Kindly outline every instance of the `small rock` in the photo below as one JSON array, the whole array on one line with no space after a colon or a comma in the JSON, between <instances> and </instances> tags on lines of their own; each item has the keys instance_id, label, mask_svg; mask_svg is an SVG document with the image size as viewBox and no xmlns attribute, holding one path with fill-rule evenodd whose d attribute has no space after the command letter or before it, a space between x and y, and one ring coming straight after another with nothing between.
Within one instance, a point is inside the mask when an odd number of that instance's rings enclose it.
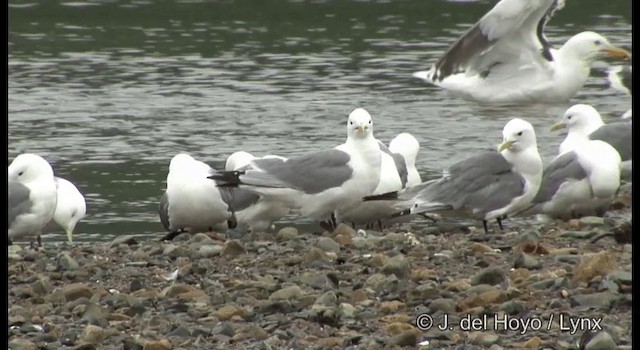
<instances>
[{"instance_id":1,"label":"small rock","mask_svg":"<svg viewBox=\"0 0 640 350\"><path fill-rule=\"evenodd\" d=\"M340 244L328 237L322 237L317 241L317 246L318 248L328 252L332 252L339 253L340 251Z\"/></svg>"},{"instance_id":2,"label":"small rock","mask_svg":"<svg viewBox=\"0 0 640 350\"><path fill-rule=\"evenodd\" d=\"M418 336L417 332L410 330L411 331L406 331L393 337L391 340L391 345L394 345L402 347L406 346L415 347L417 342L417 338Z\"/></svg>"},{"instance_id":3,"label":"small rock","mask_svg":"<svg viewBox=\"0 0 640 350\"><path fill-rule=\"evenodd\" d=\"M33 292L37 295L45 295L51 293L54 289L54 287L50 281L51 280L47 277L39 274L36 281L32 283L31 287Z\"/></svg>"},{"instance_id":4,"label":"small rock","mask_svg":"<svg viewBox=\"0 0 640 350\"><path fill-rule=\"evenodd\" d=\"M618 268L614 253L611 251L604 251L599 253L583 255L583 259L575 269L574 272L574 281L588 282L596 276L604 276Z\"/></svg>"},{"instance_id":5,"label":"small rock","mask_svg":"<svg viewBox=\"0 0 640 350\"><path fill-rule=\"evenodd\" d=\"M233 327L227 322L222 322L212 329L212 333L215 334L220 334L225 335L229 337L233 337L235 333Z\"/></svg>"},{"instance_id":6,"label":"small rock","mask_svg":"<svg viewBox=\"0 0 640 350\"><path fill-rule=\"evenodd\" d=\"M617 349L617 344L609 333L605 331L601 331L596 335L588 341L584 347L584 350L613 350Z\"/></svg>"},{"instance_id":7,"label":"small rock","mask_svg":"<svg viewBox=\"0 0 640 350\"><path fill-rule=\"evenodd\" d=\"M475 253L479 253L481 254L488 253L492 253L494 249L489 246L478 242L474 242L471 247L471 251Z\"/></svg>"},{"instance_id":8,"label":"small rock","mask_svg":"<svg viewBox=\"0 0 640 350\"><path fill-rule=\"evenodd\" d=\"M604 218L595 216L587 216L579 219L581 224L587 226L599 226L604 225Z\"/></svg>"},{"instance_id":9,"label":"small rock","mask_svg":"<svg viewBox=\"0 0 640 350\"><path fill-rule=\"evenodd\" d=\"M567 231L557 236L563 238L586 239L591 238L594 234L594 232L590 231Z\"/></svg>"},{"instance_id":10,"label":"small rock","mask_svg":"<svg viewBox=\"0 0 640 350\"><path fill-rule=\"evenodd\" d=\"M351 302L356 305L362 302L369 300L367 293L364 289L356 289L351 295Z\"/></svg>"},{"instance_id":11,"label":"small rock","mask_svg":"<svg viewBox=\"0 0 640 350\"><path fill-rule=\"evenodd\" d=\"M241 307L239 307L232 305L225 305L213 313L217 318L223 321L226 321L231 319L232 317L237 315L241 317L244 317L247 313L245 309Z\"/></svg>"},{"instance_id":12,"label":"small rock","mask_svg":"<svg viewBox=\"0 0 640 350\"><path fill-rule=\"evenodd\" d=\"M351 319L355 317L356 309L354 306L348 303L341 303L339 306L339 313L341 318L344 319Z\"/></svg>"},{"instance_id":13,"label":"small rock","mask_svg":"<svg viewBox=\"0 0 640 350\"><path fill-rule=\"evenodd\" d=\"M537 259L530 255L523 252L519 252L514 262L514 268L523 268L531 270L534 269L538 269L542 267L542 263Z\"/></svg>"},{"instance_id":14,"label":"small rock","mask_svg":"<svg viewBox=\"0 0 640 350\"><path fill-rule=\"evenodd\" d=\"M270 300L295 300L299 298L305 294L299 286L294 285L292 286L286 287L272 293L269 297Z\"/></svg>"},{"instance_id":15,"label":"small rock","mask_svg":"<svg viewBox=\"0 0 640 350\"><path fill-rule=\"evenodd\" d=\"M457 309L461 311L465 311L472 308L481 306L483 307L490 304L500 303L505 302L507 298L503 291L495 289L491 289L477 295L473 295L465 298L458 302Z\"/></svg>"},{"instance_id":16,"label":"small rock","mask_svg":"<svg viewBox=\"0 0 640 350\"><path fill-rule=\"evenodd\" d=\"M411 271L410 263L406 257L402 254L399 254L387 260L386 261L383 266L382 271L386 274L395 274L396 278L402 279L410 277Z\"/></svg>"},{"instance_id":17,"label":"small rock","mask_svg":"<svg viewBox=\"0 0 640 350\"><path fill-rule=\"evenodd\" d=\"M196 287L190 285L178 283L169 286L164 289L161 293L162 296L171 297L175 297L181 294L191 292L197 289Z\"/></svg>"},{"instance_id":18,"label":"small rock","mask_svg":"<svg viewBox=\"0 0 640 350\"><path fill-rule=\"evenodd\" d=\"M118 245L123 244L130 245L134 245L139 244L133 235L120 235L115 237L109 245L109 247L117 246Z\"/></svg>"},{"instance_id":19,"label":"small rock","mask_svg":"<svg viewBox=\"0 0 640 350\"><path fill-rule=\"evenodd\" d=\"M497 267L491 267L483 270L478 273L471 278L470 283L472 286L481 284L496 285L501 283L505 281L506 276L503 270Z\"/></svg>"},{"instance_id":20,"label":"small rock","mask_svg":"<svg viewBox=\"0 0 640 350\"><path fill-rule=\"evenodd\" d=\"M476 331L469 334L468 338L471 344L479 345L484 347L488 347L497 342L499 339L498 335L488 332L482 332Z\"/></svg>"},{"instance_id":21,"label":"small rock","mask_svg":"<svg viewBox=\"0 0 640 350\"><path fill-rule=\"evenodd\" d=\"M190 240L192 242L203 244L212 244L214 241L210 236L205 233L200 232L192 236Z\"/></svg>"},{"instance_id":22,"label":"small rock","mask_svg":"<svg viewBox=\"0 0 640 350\"><path fill-rule=\"evenodd\" d=\"M326 274L316 273L304 272L300 278L300 282L311 287L315 289L323 289L328 288L331 284L330 280L328 279Z\"/></svg>"},{"instance_id":23,"label":"small rock","mask_svg":"<svg viewBox=\"0 0 640 350\"><path fill-rule=\"evenodd\" d=\"M315 302L314 301L314 306L321 307L333 307L337 305L337 298L336 294L332 291L328 291L321 296L317 298Z\"/></svg>"},{"instance_id":24,"label":"small rock","mask_svg":"<svg viewBox=\"0 0 640 350\"><path fill-rule=\"evenodd\" d=\"M8 345L10 350L37 350L40 348L37 346L32 342L28 340L20 339L14 339L16 340L11 340Z\"/></svg>"},{"instance_id":25,"label":"small rock","mask_svg":"<svg viewBox=\"0 0 640 350\"><path fill-rule=\"evenodd\" d=\"M64 286L62 289L65 298L67 302L73 301L82 297L89 298L93 297L93 292L91 288L86 285L82 283L75 283Z\"/></svg>"},{"instance_id":26,"label":"small rock","mask_svg":"<svg viewBox=\"0 0 640 350\"><path fill-rule=\"evenodd\" d=\"M303 258L305 262L310 263L316 262L317 261L329 261L330 259L328 255L322 250L316 247L313 247L305 254Z\"/></svg>"},{"instance_id":27,"label":"small rock","mask_svg":"<svg viewBox=\"0 0 640 350\"><path fill-rule=\"evenodd\" d=\"M280 242L290 240L298 236L299 234L298 229L293 227L285 227L281 229L280 229L276 235L276 240Z\"/></svg>"},{"instance_id":28,"label":"small rock","mask_svg":"<svg viewBox=\"0 0 640 350\"><path fill-rule=\"evenodd\" d=\"M106 338L107 334L104 328L90 324L86 326L81 337L82 340L88 343L95 344L99 344Z\"/></svg>"},{"instance_id":29,"label":"small rock","mask_svg":"<svg viewBox=\"0 0 640 350\"><path fill-rule=\"evenodd\" d=\"M542 347L543 342L539 337L535 336L534 337L528 340L522 344L524 348L531 348L538 349L541 345Z\"/></svg>"},{"instance_id":30,"label":"small rock","mask_svg":"<svg viewBox=\"0 0 640 350\"><path fill-rule=\"evenodd\" d=\"M439 298L431 301L429 305L429 309L432 314L438 311L441 311L446 314L453 314L456 309L456 302L452 299L443 298Z\"/></svg>"},{"instance_id":31,"label":"small rock","mask_svg":"<svg viewBox=\"0 0 640 350\"><path fill-rule=\"evenodd\" d=\"M388 314L395 313L400 310L402 310L406 308L406 304L403 302L397 300L393 300L391 301L387 301L381 302L378 308L381 314Z\"/></svg>"},{"instance_id":32,"label":"small rock","mask_svg":"<svg viewBox=\"0 0 640 350\"><path fill-rule=\"evenodd\" d=\"M223 250L223 246L219 245L205 244L207 245L201 245L198 249L198 256L207 258L217 256L221 254Z\"/></svg>"},{"instance_id":33,"label":"small rock","mask_svg":"<svg viewBox=\"0 0 640 350\"><path fill-rule=\"evenodd\" d=\"M68 252L61 252L57 257L57 266L59 270L64 271L68 271L77 270L80 266L78 262L72 257L70 256Z\"/></svg>"},{"instance_id":34,"label":"small rock","mask_svg":"<svg viewBox=\"0 0 640 350\"><path fill-rule=\"evenodd\" d=\"M235 257L240 255L246 253L246 250L242 244L237 240L231 240L226 242L224 248L222 252L222 256Z\"/></svg>"},{"instance_id":35,"label":"small rock","mask_svg":"<svg viewBox=\"0 0 640 350\"><path fill-rule=\"evenodd\" d=\"M589 294L583 294L573 295L571 298L571 303L572 307L576 306L580 306L584 308L598 308L603 310L607 310L611 308L616 303L621 299L621 295L616 293L605 291L606 292L601 292Z\"/></svg>"},{"instance_id":36,"label":"small rock","mask_svg":"<svg viewBox=\"0 0 640 350\"><path fill-rule=\"evenodd\" d=\"M170 341L166 339L163 339L159 340L150 340L144 343L143 350L171 350L172 346Z\"/></svg>"},{"instance_id":37,"label":"small rock","mask_svg":"<svg viewBox=\"0 0 640 350\"><path fill-rule=\"evenodd\" d=\"M438 275L436 271L432 269L424 268L418 268L420 269L413 270L411 273L411 280L417 283L430 278Z\"/></svg>"},{"instance_id":38,"label":"small rock","mask_svg":"<svg viewBox=\"0 0 640 350\"><path fill-rule=\"evenodd\" d=\"M524 307L520 302L516 301L508 301L500 305L500 310L504 311L506 314L511 315L515 315L519 314L524 311Z\"/></svg>"}]
</instances>

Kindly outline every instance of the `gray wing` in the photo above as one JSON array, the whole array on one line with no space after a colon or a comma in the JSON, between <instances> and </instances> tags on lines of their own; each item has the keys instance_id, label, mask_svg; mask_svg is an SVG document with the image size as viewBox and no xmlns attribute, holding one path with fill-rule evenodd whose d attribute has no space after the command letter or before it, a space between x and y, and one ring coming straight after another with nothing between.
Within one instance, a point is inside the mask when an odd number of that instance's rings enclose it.
<instances>
[{"instance_id":1,"label":"gray wing","mask_svg":"<svg viewBox=\"0 0 640 350\"><path fill-rule=\"evenodd\" d=\"M624 66L618 66L610 68L607 78L611 86L612 87L624 93L628 94L632 94L632 65L626 65Z\"/></svg>"},{"instance_id":2,"label":"gray wing","mask_svg":"<svg viewBox=\"0 0 640 350\"><path fill-rule=\"evenodd\" d=\"M606 142L616 149L620 155L622 161L632 160L632 122L612 122L614 123L605 124L589 135L590 140L600 140Z\"/></svg>"},{"instance_id":3,"label":"gray wing","mask_svg":"<svg viewBox=\"0 0 640 350\"><path fill-rule=\"evenodd\" d=\"M512 199L523 194L525 181L523 177L514 171L512 165L508 162L497 151L489 151L455 164L448 169L448 173L438 181L425 188L420 195L420 200L450 205L455 209L465 208L474 209L481 217L488 212L501 208L509 204Z\"/></svg>"},{"instance_id":4,"label":"gray wing","mask_svg":"<svg viewBox=\"0 0 640 350\"><path fill-rule=\"evenodd\" d=\"M230 187L218 187L223 201L227 204L230 212L236 212L245 209L250 206L256 203L260 199L259 195L249 191L242 189Z\"/></svg>"},{"instance_id":5,"label":"gray wing","mask_svg":"<svg viewBox=\"0 0 640 350\"><path fill-rule=\"evenodd\" d=\"M560 186L569 179L573 179L580 180L586 177L586 173L578 161L577 155L574 151L570 151L554 159L543 171L540 187L536 195L532 201L532 203L543 203L552 199Z\"/></svg>"},{"instance_id":6,"label":"gray wing","mask_svg":"<svg viewBox=\"0 0 640 350\"><path fill-rule=\"evenodd\" d=\"M30 212L33 203L32 202L29 197L30 195L30 189L21 183L17 182L8 182L8 229L17 217L22 214Z\"/></svg>"},{"instance_id":7,"label":"gray wing","mask_svg":"<svg viewBox=\"0 0 640 350\"><path fill-rule=\"evenodd\" d=\"M277 158L267 158L257 159L249 163L251 167L257 168L262 171L248 170L240 177L242 182L249 185L283 187L298 189L308 194L318 193L330 188L340 186L351 177L353 170L349 165L350 157L347 153L336 149L330 149L291 158L285 161Z\"/></svg>"},{"instance_id":8,"label":"gray wing","mask_svg":"<svg viewBox=\"0 0 640 350\"><path fill-rule=\"evenodd\" d=\"M379 141L380 149L384 152L392 157L394 161L396 168L402 184L402 188L405 188L408 180L408 172L405 159L401 154L391 152L387 146L383 143Z\"/></svg>"},{"instance_id":9,"label":"gray wing","mask_svg":"<svg viewBox=\"0 0 640 350\"><path fill-rule=\"evenodd\" d=\"M161 223L166 230L169 231L170 229L169 213L168 212L169 203L168 196L166 192L164 192L160 200L158 212Z\"/></svg>"},{"instance_id":10,"label":"gray wing","mask_svg":"<svg viewBox=\"0 0 640 350\"><path fill-rule=\"evenodd\" d=\"M452 74L463 72L470 67L475 71L487 74L492 67L501 63L505 59L504 54L510 51L519 51L514 45L518 45L522 48L540 50L544 58L544 51L546 40L541 32L544 26L556 8L561 8L564 3L564 0L531 0L527 1L517 0L502 0L497 4L455 43L448 50L445 54L435 65L432 80L441 80ZM495 47L500 40L511 35L518 36L519 40L515 40L504 47ZM531 36L521 33L537 32L537 42L525 42L522 40ZM513 53L518 56L519 52Z\"/></svg>"}]
</instances>

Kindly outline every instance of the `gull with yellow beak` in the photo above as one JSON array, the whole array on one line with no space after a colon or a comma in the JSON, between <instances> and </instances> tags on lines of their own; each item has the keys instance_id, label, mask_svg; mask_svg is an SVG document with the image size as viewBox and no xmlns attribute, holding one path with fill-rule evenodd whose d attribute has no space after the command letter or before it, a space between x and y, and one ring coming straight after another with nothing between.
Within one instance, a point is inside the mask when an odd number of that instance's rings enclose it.
<instances>
[{"instance_id":1,"label":"gull with yellow beak","mask_svg":"<svg viewBox=\"0 0 640 350\"><path fill-rule=\"evenodd\" d=\"M52 219L44 229L51 232L57 224L65 230L69 243L73 243L73 233L77 223L85 217L86 213L86 203L84 197L73 183L63 178L55 177L54 180L56 185L57 199L57 204Z\"/></svg>"},{"instance_id":2,"label":"gull with yellow beak","mask_svg":"<svg viewBox=\"0 0 640 350\"><path fill-rule=\"evenodd\" d=\"M485 232L488 233L487 222L496 218L501 227L500 219L528 205L535 195L540 184L543 165L537 149L536 136L532 125L524 120L515 117L505 125L502 132L503 140L497 150L487 151L459 162L449 167L441 178L398 192L365 198L365 200L377 199L396 200L398 209L402 211L398 214L419 214L429 212L437 212L443 216L456 217L467 217L482 220ZM423 188L416 192L416 188Z\"/></svg>"},{"instance_id":3,"label":"gull with yellow beak","mask_svg":"<svg viewBox=\"0 0 640 350\"><path fill-rule=\"evenodd\" d=\"M461 98L489 104L549 102L564 102L575 96L585 83L590 73L590 68L595 61L605 57L617 59L630 59L630 52L614 46L602 35L589 31L576 34L558 49L552 48L544 35L544 27L556 11L564 7L564 0L501 0L471 28L457 40L429 70L413 73L415 77L440 87Z\"/></svg>"},{"instance_id":4,"label":"gull with yellow beak","mask_svg":"<svg viewBox=\"0 0 640 350\"><path fill-rule=\"evenodd\" d=\"M572 150L562 154L551 161L545 168L543 173L539 191L533 199L530 206L515 214L523 216L539 214L539 221L549 221L553 219L567 220L584 216L603 216L614 199L620 185L620 166L621 160L617 151L605 141L585 139Z\"/></svg>"},{"instance_id":5,"label":"gull with yellow beak","mask_svg":"<svg viewBox=\"0 0 640 350\"><path fill-rule=\"evenodd\" d=\"M360 205L362 197L372 194L380 180L381 154L377 140L373 137L373 122L370 114L364 108L357 108L349 114L346 125L347 133L346 142L332 149L322 150L285 159L273 158L253 159L248 165L235 171L226 171L211 175L209 178L215 180L219 187L236 187L246 189L267 198L286 204L292 209L298 209L302 216L320 220L323 228L330 230L336 227L335 213Z\"/></svg>"},{"instance_id":6,"label":"gull with yellow beak","mask_svg":"<svg viewBox=\"0 0 640 350\"><path fill-rule=\"evenodd\" d=\"M632 171L632 122L621 121L605 124L597 110L591 106L586 104L577 104L570 107L564 114L561 121L555 124L551 128L552 131L564 129L568 129L567 135L564 141L559 145L559 153L560 155L573 150L580 145L586 140L601 140L613 146L619 154L622 161L621 166L621 175L623 179L631 179Z\"/></svg>"}]
</instances>

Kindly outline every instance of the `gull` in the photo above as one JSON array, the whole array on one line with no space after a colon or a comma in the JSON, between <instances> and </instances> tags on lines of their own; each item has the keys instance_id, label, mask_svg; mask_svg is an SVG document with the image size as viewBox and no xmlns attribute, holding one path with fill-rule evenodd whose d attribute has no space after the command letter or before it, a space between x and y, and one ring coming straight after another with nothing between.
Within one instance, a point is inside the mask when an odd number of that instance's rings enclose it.
<instances>
[{"instance_id":1,"label":"gull","mask_svg":"<svg viewBox=\"0 0 640 350\"><path fill-rule=\"evenodd\" d=\"M57 202L57 193L53 170L49 163L43 158L35 154L25 153L15 158L8 168L8 237L10 245L14 238L37 236L38 245L41 246L41 240L40 235L45 226L52 220Z\"/></svg>"},{"instance_id":2,"label":"gull","mask_svg":"<svg viewBox=\"0 0 640 350\"><path fill-rule=\"evenodd\" d=\"M552 131L567 128L568 130L566 138L559 146L559 154L563 154L574 149L580 145L586 140L601 140L611 145L619 154L622 161L621 166L621 175L623 179L631 179L632 171L632 121L619 121L607 124L604 123L601 116L596 109L589 105L583 104L577 104L570 107L564 114L561 121L555 124L551 128Z\"/></svg>"},{"instance_id":3,"label":"gull","mask_svg":"<svg viewBox=\"0 0 640 350\"><path fill-rule=\"evenodd\" d=\"M78 222L84 218L86 214L86 203L84 197L73 183L61 177L53 177L56 185L57 200L56 205L52 219L47 225L45 230L53 230L57 224L65 230L69 243L73 243L73 232Z\"/></svg>"},{"instance_id":4,"label":"gull","mask_svg":"<svg viewBox=\"0 0 640 350\"><path fill-rule=\"evenodd\" d=\"M604 36L589 30L576 34L557 49L551 48L544 34L544 26L556 11L564 7L564 0L501 0L450 47L444 55L429 70L414 73L414 77L421 79L440 87L459 97L481 103L494 104L537 102L553 103L566 101L573 97L584 85L590 73L590 68L595 61L605 57L630 59L630 52L612 45Z\"/></svg>"},{"instance_id":5,"label":"gull","mask_svg":"<svg viewBox=\"0 0 640 350\"><path fill-rule=\"evenodd\" d=\"M425 182L402 191L364 198L367 200L391 199L398 202L397 208L404 209L397 215L415 214L437 212L444 216L457 217L469 217L482 220L485 233L488 233L487 222L495 218L502 229L501 219L514 212L528 205L536 194L540 185L543 166L538 152L535 132L531 123L519 118L514 118L505 125L502 132L503 140L496 151L486 151L454 164L445 170L441 178Z\"/></svg>"},{"instance_id":6,"label":"gull","mask_svg":"<svg viewBox=\"0 0 640 350\"><path fill-rule=\"evenodd\" d=\"M244 188L262 196L284 203L292 209L299 209L301 216L321 220L323 228L330 230L336 227L335 212L344 210L359 204L362 197L370 195L376 187L380 179L381 156L379 145L373 134L373 122L370 114L364 108L357 108L349 114L347 122L347 138L346 142L332 149L322 150L287 159L267 158L252 160L247 166L236 171L226 171L210 176L219 186Z\"/></svg>"},{"instance_id":7,"label":"gull","mask_svg":"<svg viewBox=\"0 0 640 350\"><path fill-rule=\"evenodd\" d=\"M166 190L161 198L159 206L159 217L164 228L170 232L161 240L173 240L180 232L187 231L192 233L207 232L217 229L221 230L235 226L228 204L223 201L221 193L214 183L206 178L215 171L205 163L197 160L185 153L180 153L173 157L170 162Z\"/></svg>"}]
</instances>

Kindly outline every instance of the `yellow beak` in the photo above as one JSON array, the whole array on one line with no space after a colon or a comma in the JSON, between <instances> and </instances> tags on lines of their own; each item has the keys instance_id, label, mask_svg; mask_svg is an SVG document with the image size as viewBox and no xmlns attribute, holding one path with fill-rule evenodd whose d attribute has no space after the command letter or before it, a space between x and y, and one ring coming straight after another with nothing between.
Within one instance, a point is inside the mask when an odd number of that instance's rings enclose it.
<instances>
[{"instance_id":1,"label":"yellow beak","mask_svg":"<svg viewBox=\"0 0 640 350\"><path fill-rule=\"evenodd\" d=\"M66 232L69 243L72 243L73 230L71 229L66 229Z\"/></svg>"},{"instance_id":2,"label":"yellow beak","mask_svg":"<svg viewBox=\"0 0 640 350\"><path fill-rule=\"evenodd\" d=\"M511 141L503 141L498 147L497 151L500 152L506 149L508 149L512 146L513 142Z\"/></svg>"},{"instance_id":3,"label":"yellow beak","mask_svg":"<svg viewBox=\"0 0 640 350\"><path fill-rule=\"evenodd\" d=\"M364 125L360 125L356 127L357 131L361 132L362 133L366 132L365 131L365 127Z\"/></svg>"},{"instance_id":4,"label":"yellow beak","mask_svg":"<svg viewBox=\"0 0 640 350\"><path fill-rule=\"evenodd\" d=\"M563 122L559 122L557 123L552 125L550 129L551 131L555 131L561 129L566 128L567 125Z\"/></svg>"},{"instance_id":5,"label":"yellow beak","mask_svg":"<svg viewBox=\"0 0 640 350\"><path fill-rule=\"evenodd\" d=\"M622 48L612 46L602 50L603 53L607 56L611 58L625 60L629 60L631 57L631 53L630 53L626 50Z\"/></svg>"}]
</instances>

